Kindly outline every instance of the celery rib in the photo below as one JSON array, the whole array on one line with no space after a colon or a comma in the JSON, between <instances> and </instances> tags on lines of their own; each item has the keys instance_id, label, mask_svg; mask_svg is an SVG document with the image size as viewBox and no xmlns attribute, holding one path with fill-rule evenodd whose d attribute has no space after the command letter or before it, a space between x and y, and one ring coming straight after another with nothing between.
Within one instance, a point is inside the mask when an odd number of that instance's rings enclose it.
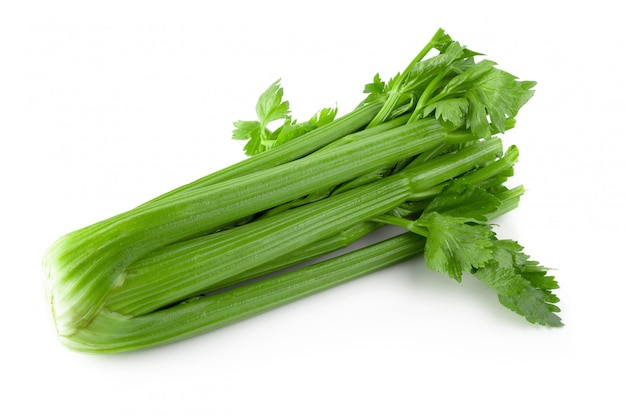
<instances>
[{"instance_id":1,"label":"celery rib","mask_svg":"<svg viewBox=\"0 0 626 417\"><path fill-rule=\"evenodd\" d=\"M322 148L347 135L352 134L367 125L374 115L378 113L382 105L378 103L371 103L357 108L327 125L323 126L285 143L279 147L273 148L271 152L264 152L253 156L185 185L170 191L144 204L165 199L183 192L204 187L247 175L284 164L305 156ZM376 131L376 133L396 126L392 125Z\"/></svg>"},{"instance_id":2,"label":"celery rib","mask_svg":"<svg viewBox=\"0 0 626 417\"><path fill-rule=\"evenodd\" d=\"M418 167L343 193L226 231L191 240L153 252L147 258L129 266L127 279L122 286L113 292L107 304L108 309L127 315L138 315L145 314L172 303L206 291L222 281L253 268L263 259L268 260L299 250L316 241L332 236L340 231L389 211L407 200L416 191L437 185L493 159L501 150L501 141L493 139L475 144L452 154L447 154Z\"/></svg>"},{"instance_id":3,"label":"celery rib","mask_svg":"<svg viewBox=\"0 0 626 417\"><path fill-rule=\"evenodd\" d=\"M74 350L89 352L111 353L138 349L165 344L193 336L228 325L287 304L310 295L341 284L377 270L405 261L421 253L424 247L424 238L406 233L317 264L206 297L201 297L148 315L130 318L105 310L95 318L91 324L70 337L61 337L62 342Z\"/></svg>"},{"instance_id":4,"label":"celery rib","mask_svg":"<svg viewBox=\"0 0 626 417\"><path fill-rule=\"evenodd\" d=\"M124 280L123 272L130 263L161 247L201 233L210 231L241 218L292 200L314 191L335 185L367 172L373 168L384 166L428 149L445 140L446 132L437 120L428 120L366 137L348 146L339 147L336 152L315 154L253 175L247 175L206 187L194 189L143 205L98 224L67 235L56 242L47 254L48 261L45 265L49 268L54 262L55 272L49 271L49 296L54 302L55 321L61 334L71 334L90 322L110 295ZM76 297L75 291L81 288L88 288L86 299ZM69 274L73 276L70 287L63 289L63 282ZM62 254L73 254L72 259L64 263ZM98 254L97 266L93 264L94 253ZM85 301L77 303L78 298Z\"/></svg>"}]
</instances>

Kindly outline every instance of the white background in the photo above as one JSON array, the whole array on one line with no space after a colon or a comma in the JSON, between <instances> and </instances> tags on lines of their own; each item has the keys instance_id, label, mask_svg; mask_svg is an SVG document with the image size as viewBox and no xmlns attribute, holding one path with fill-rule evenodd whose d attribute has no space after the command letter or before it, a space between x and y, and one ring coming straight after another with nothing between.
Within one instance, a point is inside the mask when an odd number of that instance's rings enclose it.
<instances>
[{"instance_id":1,"label":"white background","mask_svg":"<svg viewBox=\"0 0 626 417\"><path fill-rule=\"evenodd\" d=\"M5 1L0 3L0 66L1 296L0 414L7 416L203 415L220 416L446 416L459 415L506 416L626 415L623 395L625 378L623 238L624 234L624 67L625 33L616 2L511 2L232 1L225 2L49 1ZM130 208L154 196L244 158L240 142L229 140L233 120L253 118L256 98L270 83L281 77L295 117L303 119L322 107L337 104L343 115L362 99L362 87L378 71L385 79L402 69L439 27L522 78L538 81L537 94L519 115L517 128L503 138L522 150L515 181L528 189L519 209L502 219L499 234L519 240L533 257L556 269L565 328L536 328L498 305L495 296L470 276L461 284L427 271L421 260L412 261L238 324L176 344L135 353L101 356L72 353L57 341L43 293L40 259L47 246L62 234Z\"/></svg>"}]
</instances>

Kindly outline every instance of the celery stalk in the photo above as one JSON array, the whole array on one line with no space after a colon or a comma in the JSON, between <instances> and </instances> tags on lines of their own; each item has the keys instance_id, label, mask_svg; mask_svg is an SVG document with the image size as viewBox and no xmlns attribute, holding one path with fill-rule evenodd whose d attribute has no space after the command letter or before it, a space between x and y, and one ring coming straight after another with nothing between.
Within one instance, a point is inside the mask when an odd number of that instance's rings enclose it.
<instances>
[{"instance_id":1,"label":"celery stalk","mask_svg":"<svg viewBox=\"0 0 626 417\"><path fill-rule=\"evenodd\" d=\"M455 153L442 156L411 170L402 172L370 184L300 207L232 229L183 242L157 250L128 268L125 282L112 292L105 308L126 315L143 315L172 303L206 291L214 285L235 275L282 255L296 252L316 241L330 237L345 229L389 211L411 198L412 194L432 187L489 162L502 151L500 140L493 139L469 146Z\"/></svg>"},{"instance_id":2,"label":"celery stalk","mask_svg":"<svg viewBox=\"0 0 626 417\"><path fill-rule=\"evenodd\" d=\"M173 342L228 325L349 281L366 274L414 257L423 251L424 239L416 235L404 234L359 250L301 269L206 297L199 297L166 309L142 316L132 318L104 310L87 326L70 336L62 336L61 341L67 346L74 350L96 353L111 353L144 348Z\"/></svg>"},{"instance_id":3,"label":"celery stalk","mask_svg":"<svg viewBox=\"0 0 626 417\"><path fill-rule=\"evenodd\" d=\"M348 145L338 147L334 152L315 153L283 165L209 186L178 193L166 199L157 200L69 234L57 241L48 252L44 264L48 274L48 292L59 333L69 335L90 322L97 314L112 291L124 283L126 275L125 270L131 263L159 248L197 235L210 232L239 219L287 202L315 191L339 184L371 170L417 154L435 146L445 140L447 133L436 119L429 119L366 137ZM473 136L468 133L468 141Z\"/></svg>"}]
</instances>

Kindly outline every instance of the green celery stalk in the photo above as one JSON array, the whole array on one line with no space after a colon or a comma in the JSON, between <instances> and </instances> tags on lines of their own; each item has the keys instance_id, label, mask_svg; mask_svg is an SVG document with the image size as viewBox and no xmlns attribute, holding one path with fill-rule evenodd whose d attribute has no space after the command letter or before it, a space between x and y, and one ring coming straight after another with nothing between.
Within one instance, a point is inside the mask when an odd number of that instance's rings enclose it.
<instances>
[{"instance_id":1,"label":"green celery stalk","mask_svg":"<svg viewBox=\"0 0 626 417\"><path fill-rule=\"evenodd\" d=\"M232 285L241 283L251 279L327 255L331 253L347 247L363 237L383 227L381 223L369 221L357 224L332 236L314 242L296 251L290 251L292 248L285 248L286 253L267 262L261 263L240 273L233 274L222 280L217 279L211 270L203 270L197 262L198 258L194 255L194 263L193 267L198 273L211 277L212 283L206 285L205 292L214 291ZM205 246L212 239L218 248L222 248L222 235L187 241L179 245L171 245L163 248L134 263L129 267L127 279L132 283L133 277L140 274L145 278L144 283L154 289L163 279L163 255L172 256L181 249L180 257L180 265L185 265L185 258L184 249L193 246L194 250L207 253L213 251ZM470 184L481 185L487 177L497 178L505 172L511 169L517 158L517 151L516 147L511 147L503 157L496 161L461 177ZM498 213L502 214L511 210L523 192L522 186L512 190L498 190L496 194L497 198L508 203ZM427 192L419 192L420 205L413 200L409 210L412 215L417 215L431 200L430 196L438 195L444 185L437 185ZM138 289L130 290L121 288L121 293L131 294ZM120 294L116 294L111 301L119 300ZM497 181L493 185L499 185L501 181ZM239 229L239 234L247 229ZM154 272L150 272L150 268L154 268ZM417 194L411 198L415 199Z\"/></svg>"},{"instance_id":2,"label":"green celery stalk","mask_svg":"<svg viewBox=\"0 0 626 417\"><path fill-rule=\"evenodd\" d=\"M107 309L126 315L142 315L206 291L214 285L270 260L302 249L314 242L330 237L352 226L392 210L409 199L414 195L473 169L493 161L502 151L500 141L495 139L479 142L454 153L444 155L415 168L310 204L296 208L225 231L167 246L128 266L124 283L112 292L106 304Z\"/></svg>"},{"instance_id":3,"label":"green celery stalk","mask_svg":"<svg viewBox=\"0 0 626 417\"><path fill-rule=\"evenodd\" d=\"M183 192L205 187L254 173L290 162L314 152L347 135L355 133L367 125L370 120L379 112L382 106L379 102L357 107L357 108L329 124L313 130L282 145L272 149L272 152L264 152L253 156L208 175L190 183L170 191L152 200L146 204L168 198ZM397 126L397 122L382 127L374 132L379 133ZM400 120L406 123L408 117Z\"/></svg>"},{"instance_id":4,"label":"green celery stalk","mask_svg":"<svg viewBox=\"0 0 626 417\"><path fill-rule=\"evenodd\" d=\"M147 315L131 318L105 310L95 318L91 324L70 337L61 337L61 341L71 349L93 353L113 353L146 348L174 342L226 326L282 306L373 272L411 259L423 252L426 238L410 233L404 233L366 247L299 269L204 297L197 297L171 307ZM517 205L522 189L517 188L499 195L503 204L493 218L514 209Z\"/></svg>"},{"instance_id":5,"label":"green celery stalk","mask_svg":"<svg viewBox=\"0 0 626 417\"><path fill-rule=\"evenodd\" d=\"M323 152L311 155L274 168L205 187L182 192L162 200L154 201L62 237L48 251L43 264L48 275L47 293L52 305L58 332L65 335L71 334L90 322L98 313L111 291L124 283L126 275L125 270L131 263L157 249L181 240L212 231L239 219L284 203L312 192L333 186L365 173L376 167L381 167L427 150L446 140L447 132L437 120L431 118L363 138L348 145L340 146L333 152ZM474 137L468 132L468 141Z\"/></svg>"},{"instance_id":6,"label":"green celery stalk","mask_svg":"<svg viewBox=\"0 0 626 417\"><path fill-rule=\"evenodd\" d=\"M69 336L61 336L61 340L65 345L74 350L96 353L111 353L139 349L173 342L225 326L297 300L372 272L411 258L422 252L425 239L407 233L362 249L298 270L206 297L199 297L166 309L146 315L132 318L104 310L94 318L90 325Z\"/></svg>"}]
</instances>

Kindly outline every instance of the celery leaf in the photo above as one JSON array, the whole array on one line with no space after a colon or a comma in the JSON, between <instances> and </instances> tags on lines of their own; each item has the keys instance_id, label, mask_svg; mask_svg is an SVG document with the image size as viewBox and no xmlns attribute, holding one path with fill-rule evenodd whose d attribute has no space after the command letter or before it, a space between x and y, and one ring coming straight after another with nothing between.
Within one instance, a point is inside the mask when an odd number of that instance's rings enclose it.
<instances>
[{"instance_id":1,"label":"celery leaf","mask_svg":"<svg viewBox=\"0 0 626 417\"><path fill-rule=\"evenodd\" d=\"M308 120L300 123L290 117L289 101L283 101L283 89L280 85L279 79L263 92L259 98L256 105L257 121L244 121L240 120L233 123L235 128L232 132L232 139L248 141L244 147L245 153L250 156L258 154L289 141L319 127L332 122L337 114L337 108L325 108L319 111ZM282 119L282 125L272 131L267 127L269 123Z\"/></svg>"},{"instance_id":2,"label":"celery leaf","mask_svg":"<svg viewBox=\"0 0 626 417\"><path fill-rule=\"evenodd\" d=\"M461 127L465 122L465 117L468 112L469 107L469 103L466 98L460 97L462 98L450 98L439 101L425 107L423 111L423 117L430 115L434 110L436 118L449 123L455 128Z\"/></svg>"},{"instance_id":3,"label":"celery leaf","mask_svg":"<svg viewBox=\"0 0 626 417\"><path fill-rule=\"evenodd\" d=\"M503 133L507 128L507 120L516 116L521 107L531 98L534 93L532 89L536 83L532 81L520 81L514 76L495 67L496 63L487 59L476 63L471 60L466 60L456 67L461 71L448 81L437 96L428 103L423 112L425 116L435 111L435 116L452 123L456 126L460 126L465 118L465 127L471 130L477 137L488 138L494 133ZM454 101L446 101L462 99L467 100L467 105Z\"/></svg>"},{"instance_id":4,"label":"celery leaf","mask_svg":"<svg viewBox=\"0 0 626 417\"><path fill-rule=\"evenodd\" d=\"M516 242L508 240L499 240L495 239L493 243L493 252L492 259L482 267L474 271L473 274L486 285L496 291L499 295L512 296L518 294L528 286L528 281L524 279L520 272L519 265L521 260L520 255L521 248Z\"/></svg>"},{"instance_id":5,"label":"celery leaf","mask_svg":"<svg viewBox=\"0 0 626 417\"><path fill-rule=\"evenodd\" d=\"M494 260L484 267L474 272L474 275L497 292L500 304L521 315L530 322L555 327L562 326L561 319L555 314L561 310L555 304L560 300L550 291L559 288L558 284L553 276L548 275L548 269L542 266L538 262L531 260L523 251L523 247L516 242L508 240L497 241Z\"/></svg>"},{"instance_id":6,"label":"celery leaf","mask_svg":"<svg viewBox=\"0 0 626 417\"><path fill-rule=\"evenodd\" d=\"M283 125L273 133L270 139L272 142L271 147L278 146L313 130L330 123L333 121L339 109L335 108L323 108L312 116L308 121L302 122L298 122L290 117L286 117Z\"/></svg>"},{"instance_id":7,"label":"celery leaf","mask_svg":"<svg viewBox=\"0 0 626 417\"><path fill-rule=\"evenodd\" d=\"M442 215L436 212L422 215L416 222L417 226L428 228L428 236L425 248L425 255L427 266L432 269L450 276L460 282L464 271L470 271L484 266L492 259L493 233L488 225L475 223L469 218L457 217Z\"/></svg>"},{"instance_id":8,"label":"celery leaf","mask_svg":"<svg viewBox=\"0 0 626 417\"><path fill-rule=\"evenodd\" d=\"M364 93L368 94L367 98L363 101L368 102L373 102L378 101L384 97L386 92L387 87L385 82L381 80L380 74L377 73L374 77L373 81L365 85L363 92Z\"/></svg>"},{"instance_id":9,"label":"celery leaf","mask_svg":"<svg viewBox=\"0 0 626 417\"><path fill-rule=\"evenodd\" d=\"M256 137L260 137L261 129L262 127L260 122L256 121L237 121L233 123L235 127L232 133L232 139L241 140L248 140Z\"/></svg>"},{"instance_id":10,"label":"celery leaf","mask_svg":"<svg viewBox=\"0 0 626 417\"><path fill-rule=\"evenodd\" d=\"M280 85L280 80L276 80L266 91L262 93L257 102L256 107L257 116L261 122L262 125L264 126L273 121L285 118L289 113L289 101L282 101L283 95L283 89Z\"/></svg>"},{"instance_id":11,"label":"celery leaf","mask_svg":"<svg viewBox=\"0 0 626 417\"><path fill-rule=\"evenodd\" d=\"M549 291L527 286L522 292L514 296L499 295L499 300L502 305L523 316L528 322L555 327L559 327L563 325L562 321L556 313L561 310L555 304L560 300Z\"/></svg>"},{"instance_id":12,"label":"celery leaf","mask_svg":"<svg viewBox=\"0 0 626 417\"><path fill-rule=\"evenodd\" d=\"M424 211L424 215L434 212L445 215L454 217L471 218L481 222L485 222L488 214L497 210L500 205L500 200L490 193L479 187L473 186L468 182L460 179L451 181L444 189L427 207Z\"/></svg>"},{"instance_id":13,"label":"celery leaf","mask_svg":"<svg viewBox=\"0 0 626 417\"><path fill-rule=\"evenodd\" d=\"M320 127L330 123L334 120L338 112L338 107L327 107L329 108L324 108L319 111L313 116L308 120L308 123L313 125L316 127Z\"/></svg>"}]
</instances>

